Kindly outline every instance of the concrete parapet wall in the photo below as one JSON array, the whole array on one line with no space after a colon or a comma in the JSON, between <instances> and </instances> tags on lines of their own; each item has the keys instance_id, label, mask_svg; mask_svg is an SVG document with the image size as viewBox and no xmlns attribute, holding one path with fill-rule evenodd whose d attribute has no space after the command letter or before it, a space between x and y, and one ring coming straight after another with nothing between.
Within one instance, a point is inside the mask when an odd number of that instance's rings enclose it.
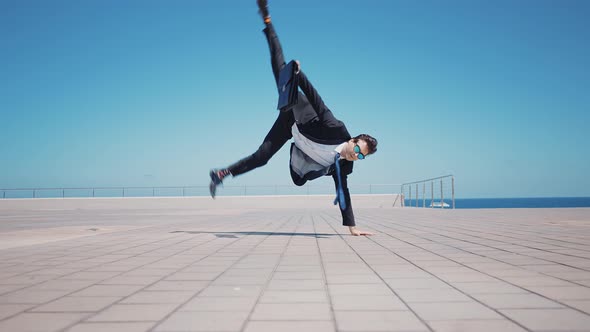
<instances>
[{"instance_id":1,"label":"concrete parapet wall","mask_svg":"<svg viewBox=\"0 0 590 332\"><path fill-rule=\"evenodd\" d=\"M265 208L272 209L295 208L332 208L335 195L291 195L289 196L223 196L212 199L208 197L138 197L116 198L51 198L29 199L6 199L0 200L0 211L13 210L35 210L110 209L160 209L164 208L177 209L254 209ZM382 208L401 207L402 195L396 194L377 194L373 195L352 195L352 207L373 208Z\"/></svg>"}]
</instances>

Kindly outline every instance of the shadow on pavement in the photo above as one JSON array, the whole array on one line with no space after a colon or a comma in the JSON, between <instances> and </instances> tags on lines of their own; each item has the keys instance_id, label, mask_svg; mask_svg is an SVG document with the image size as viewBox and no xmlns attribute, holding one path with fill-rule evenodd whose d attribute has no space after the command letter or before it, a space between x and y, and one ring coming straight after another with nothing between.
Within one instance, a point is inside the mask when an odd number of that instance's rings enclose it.
<instances>
[{"instance_id":1,"label":"shadow on pavement","mask_svg":"<svg viewBox=\"0 0 590 332\"><path fill-rule=\"evenodd\" d=\"M179 230L170 232L171 233L176 233L199 234L212 234L220 238L237 238L237 235L253 235L276 236L303 236L319 238L326 238L332 236L338 236L338 234L314 233L306 233L284 232L259 232L255 231L251 232L218 232L196 231L185 231Z\"/></svg>"}]
</instances>

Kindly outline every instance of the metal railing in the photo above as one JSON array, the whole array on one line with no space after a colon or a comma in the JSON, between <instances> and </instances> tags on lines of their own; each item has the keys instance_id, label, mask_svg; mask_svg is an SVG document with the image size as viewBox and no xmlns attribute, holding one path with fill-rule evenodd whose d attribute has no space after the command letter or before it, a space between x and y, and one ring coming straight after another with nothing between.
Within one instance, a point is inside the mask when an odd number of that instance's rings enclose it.
<instances>
[{"instance_id":1,"label":"metal railing","mask_svg":"<svg viewBox=\"0 0 590 332\"><path fill-rule=\"evenodd\" d=\"M136 186L134 187L82 187L60 188L18 188L0 189L0 198L4 199L11 198L57 198L92 197L154 197L177 196L209 196L209 186ZM311 195L334 194L334 185L307 185L300 187L292 185L243 185L241 186L224 186L217 191L218 196L242 196L265 195ZM365 185L350 185L349 189L352 194L399 194L401 184L367 184Z\"/></svg>"},{"instance_id":2,"label":"metal railing","mask_svg":"<svg viewBox=\"0 0 590 332\"><path fill-rule=\"evenodd\" d=\"M409 201L407 205L411 207L413 202L415 207L419 207L420 197L420 183L422 186L422 207L426 207L427 189L426 183L430 183L430 205L427 207L434 208L450 208L455 209L455 194L454 177L452 174L434 178L405 183L401 184L401 193L404 198L404 202L403 206L406 206L405 201ZM445 203L444 182L445 179L450 179L450 184L451 194L450 205ZM440 194L440 198L439 196L435 202L435 182L439 183ZM408 190L408 197L406 200L405 198L406 187ZM414 195L415 193L415 199L412 190L415 186Z\"/></svg>"}]
</instances>

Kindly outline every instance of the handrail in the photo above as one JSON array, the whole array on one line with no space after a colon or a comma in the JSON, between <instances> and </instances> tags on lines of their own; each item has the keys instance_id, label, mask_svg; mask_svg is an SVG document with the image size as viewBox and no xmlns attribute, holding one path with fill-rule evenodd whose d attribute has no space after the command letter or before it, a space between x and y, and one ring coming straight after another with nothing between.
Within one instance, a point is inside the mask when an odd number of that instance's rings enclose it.
<instances>
[{"instance_id":1,"label":"handrail","mask_svg":"<svg viewBox=\"0 0 590 332\"><path fill-rule=\"evenodd\" d=\"M430 181L430 185L431 201L430 208L439 207L442 209L449 206L444 202L444 186L443 179L450 178L451 180L451 204L452 209L455 209L455 196L454 175L452 174L446 175L422 180L404 183L401 186L401 193L405 200L405 187L407 186L409 190L409 205L411 208L413 199L412 194L412 185L416 184L415 185L415 207L419 207L419 184L422 184L422 207L426 207L426 183ZM440 203L434 201L434 180L440 180ZM406 206L403 203L402 206Z\"/></svg>"},{"instance_id":2,"label":"handrail","mask_svg":"<svg viewBox=\"0 0 590 332\"><path fill-rule=\"evenodd\" d=\"M67 197L96 197L96 191L118 191L120 195L108 195L99 197L120 197L171 196L169 195L156 195L156 191L167 190L177 190L181 196L207 196L209 193L208 186L131 186L127 187L105 186L99 187L66 187L26 188L0 188L1 195L0 198L5 199L7 192L31 192L31 197L17 197L20 198L38 198L37 195L40 192L52 191L59 192L64 199L66 196L66 191L87 191L89 195L68 195ZM252 195L256 195L257 189L272 189L274 195L278 195L280 190L284 188L293 188L289 192L297 191L299 195L302 194L310 195L315 194L333 194L334 187L330 185L306 185L302 187L296 187L292 185L282 184L269 184L267 185L231 185L223 187L226 192L233 190L232 195L236 194L245 196ZM399 194L400 184L362 184L349 186L349 188L358 190L370 194L382 192L386 192L389 194ZM140 190L151 191L151 194L137 195L130 194L129 191L135 191ZM198 192L197 194L187 195L187 191L194 191ZM391 190L383 190L384 187L391 187Z\"/></svg>"},{"instance_id":3,"label":"handrail","mask_svg":"<svg viewBox=\"0 0 590 332\"><path fill-rule=\"evenodd\" d=\"M419 183L426 182L439 179L450 177L453 177L453 175L451 174L447 175L446 175L433 178L416 181L413 182L403 183L402 186L405 185L414 184Z\"/></svg>"}]
</instances>

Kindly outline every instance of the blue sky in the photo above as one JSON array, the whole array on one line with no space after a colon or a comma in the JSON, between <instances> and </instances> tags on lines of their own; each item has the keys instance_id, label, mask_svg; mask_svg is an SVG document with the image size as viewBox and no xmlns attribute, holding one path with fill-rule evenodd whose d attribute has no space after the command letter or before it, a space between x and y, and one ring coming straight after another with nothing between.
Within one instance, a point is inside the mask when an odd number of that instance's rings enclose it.
<instances>
[{"instance_id":1,"label":"blue sky","mask_svg":"<svg viewBox=\"0 0 590 332\"><path fill-rule=\"evenodd\" d=\"M271 13L287 58L300 59L304 70L335 115L346 123L351 134L368 133L379 139L378 154L356 164L349 184L399 183L454 173L459 197L590 196L589 158L590 88L590 1L428 1L270 0ZM255 151L276 118L276 94L265 40L255 1L146 1L114 0L64 1L0 0L0 188L38 187L207 185L209 168L225 166ZM228 181L232 184L290 184L287 145L265 167Z\"/></svg>"}]
</instances>

